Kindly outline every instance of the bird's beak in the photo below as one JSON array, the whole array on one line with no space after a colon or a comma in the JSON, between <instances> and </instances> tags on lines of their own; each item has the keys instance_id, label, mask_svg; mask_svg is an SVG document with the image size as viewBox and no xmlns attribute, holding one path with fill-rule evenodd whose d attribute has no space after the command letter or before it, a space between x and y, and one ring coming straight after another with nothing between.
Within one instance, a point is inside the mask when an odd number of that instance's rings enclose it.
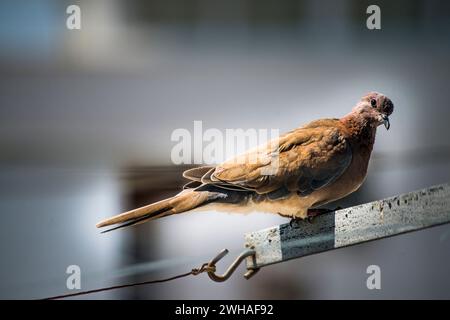
<instances>
[{"instance_id":1,"label":"bird's beak","mask_svg":"<svg viewBox=\"0 0 450 320\"><path fill-rule=\"evenodd\" d=\"M384 125L387 130L389 130L390 126L390 124L388 116L383 114L382 116L383 122Z\"/></svg>"}]
</instances>

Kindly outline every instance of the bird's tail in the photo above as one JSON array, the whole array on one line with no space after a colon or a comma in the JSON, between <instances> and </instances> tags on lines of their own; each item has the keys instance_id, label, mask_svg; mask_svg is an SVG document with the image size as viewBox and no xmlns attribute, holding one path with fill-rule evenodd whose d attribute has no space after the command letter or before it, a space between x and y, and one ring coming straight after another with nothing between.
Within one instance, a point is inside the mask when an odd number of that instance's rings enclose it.
<instances>
[{"instance_id":1,"label":"bird's tail","mask_svg":"<svg viewBox=\"0 0 450 320\"><path fill-rule=\"evenodd\" d=\"M173 197L150 204L109 218L99 222L96 226L99 228L107 226L118 225L102 232L106 232L118 229L124 227L143 223L155 219L191 210L197 207L225 196L222 193L206 191L198 191L190 189L192 190L186 190Z\"/></svg>"}]
</instances>

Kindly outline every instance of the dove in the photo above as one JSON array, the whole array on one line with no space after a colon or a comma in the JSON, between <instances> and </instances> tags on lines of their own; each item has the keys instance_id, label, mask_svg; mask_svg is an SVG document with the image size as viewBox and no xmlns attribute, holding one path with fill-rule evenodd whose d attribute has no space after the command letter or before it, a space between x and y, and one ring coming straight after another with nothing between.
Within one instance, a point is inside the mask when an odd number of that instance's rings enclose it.
<instances>
[{"instance_id":1,"label":"dove","mask_svg":"<svg viewBox=\"0 0 450 320\"><path fill-rule=\"evenodd\" d=\"M282 135L276 139L216 166L203 166L187 170L182 175L191 181L186 184L181 192L174 196L106 219L97 224L98 228L115 225L109 231L180 213L202 211L223 211L233 213L264 212L276 214L293 219L303 219L317 215L331 210L319 207L342 198L356 191L364 182L375 140L377 128L383 124L388 131L390 127L389 116L393 113L394 105L389 98L379 92L370 92L362 97L348 114L342 117L316 120Z\"/></svg>"}]
</instances>

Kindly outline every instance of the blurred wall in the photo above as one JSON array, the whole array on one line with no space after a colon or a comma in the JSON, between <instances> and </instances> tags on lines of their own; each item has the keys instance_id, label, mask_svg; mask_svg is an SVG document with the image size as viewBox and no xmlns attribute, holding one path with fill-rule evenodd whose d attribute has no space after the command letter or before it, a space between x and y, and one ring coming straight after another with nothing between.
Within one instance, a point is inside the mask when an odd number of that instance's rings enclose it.
<instances>
[{"instance_id":1,"label":"blurred wall","mask_svg":"<svg viewBox=\"0 0 450 320\"><path fill-rule=\"evenodd\" d=\"M342 201L341 205L352 205L449 181L449 112L448 101L450 7L445 1L378 1L382 11L382 30L370 31L365 28L367 1L210 1L202 0L168 1L1 1L0 8L0 191L1 237L0 298L34 298L65 292L66 266L79 263L83 276L83 289L185 272L209 259L225 246L233 251L224 261L224 266L242 249L244 233L287 221L283 218L256 213L244 216L209 213L177 216L109 234L100 234L94 225L100 219L176 192L184 182L178 178L183 168L173 166L169 155L173 146L170 135L177 128L193 129L193 121L201 119L205 128L276 128L283 132L319 117L338 117L348 112L361 95L372 90L383 92L393 100L396 107L389 132L379 130L367 181L358 193ZM440 227L267 267L250 281L243 281L238 274L224 284L212 283L203 275L162 285L111 292L97 298L449 298L449 226ZM379 264L383 271L382 291L369 291L365 286L367 265ZM80 4L82 11L82 30L69 32L65 26L67 4Z\"/></svg>"}]
</instances>

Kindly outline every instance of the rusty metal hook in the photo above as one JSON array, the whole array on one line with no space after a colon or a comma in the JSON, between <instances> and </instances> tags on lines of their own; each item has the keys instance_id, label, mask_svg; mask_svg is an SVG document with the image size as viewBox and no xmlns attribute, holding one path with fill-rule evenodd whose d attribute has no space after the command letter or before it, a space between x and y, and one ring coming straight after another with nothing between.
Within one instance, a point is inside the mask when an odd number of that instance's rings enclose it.
<instances>
[{"instance_id":1,"label":"rusty metal hook","mask_svg":"<svg viewBox=\"0 0 450 320\"><path fill-rule=\"evenodd\" d=\"M244 260L248 257L255 255L255 250L251 250L249 249L242 252L234 261L222 275L217 275L215 272L216 263L220 260L226 255L230 252L226 249L224 249L208 263L207 267L209 267L208 275L213 281L220 282L226 281L233 273L243 260ZM247 279L254 275L259 269L249 269L244 276Z\"/></svg>"}]
</instances>

